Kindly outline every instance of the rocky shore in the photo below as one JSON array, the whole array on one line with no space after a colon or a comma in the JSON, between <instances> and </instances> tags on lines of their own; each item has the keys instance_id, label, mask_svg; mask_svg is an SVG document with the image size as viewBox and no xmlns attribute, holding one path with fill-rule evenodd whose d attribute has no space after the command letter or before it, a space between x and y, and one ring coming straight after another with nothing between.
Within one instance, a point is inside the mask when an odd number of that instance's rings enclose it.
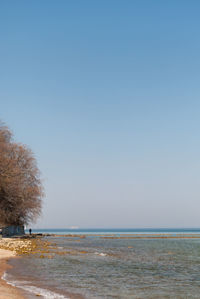
<instances>
[{"instance_id":1,"label":"rocky shore","mask_svg":"<svg viewBox=\"0 0 200 299\"><path fill-rule=\"evenodd\" d=\"M25 299L26 295L20 290L6 283L2 278L5 271L11 267L7 264L8 259L15 258L18 256L32 254L37 254L39 258L43 258L48 255L50 249L56 249L53 245L47 241L44 241L40 238L36 238L6 238L0 239L0 275L1 279L0 280L0 299Z\"/></svg>"}]
</instances>

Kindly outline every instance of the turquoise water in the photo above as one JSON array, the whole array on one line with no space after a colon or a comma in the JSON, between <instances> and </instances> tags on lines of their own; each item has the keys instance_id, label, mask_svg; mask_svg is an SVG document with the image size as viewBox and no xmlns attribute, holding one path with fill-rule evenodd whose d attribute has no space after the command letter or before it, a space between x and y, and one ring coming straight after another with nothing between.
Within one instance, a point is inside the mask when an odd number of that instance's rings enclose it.
<instances>
[{"instance_id":1,"label":"turquoise water","mask_svg":"<svg viewBox=\"0 0 200 299\"><path fill-rule=\"evenodd\" d=\"M200 298L200 239L110 239L102 235L96 236L94 232L83 239L66 237L48 237L48 240L57 244L59 250L64 251L71 251L72 254L61 256L57 255L52 259L40 259L33 257L27 257L11 261L14 266L12 270L8 272L7 279L23 286L32 291L36 288L43 291L43 298L74 298L73 293L78 293L86 298L184 298ZM188 229L185 233L196 233ZM173 235L182 232L172 231ZM115 233L118 235L119 231Z\"/></svg>"}]
</instances>

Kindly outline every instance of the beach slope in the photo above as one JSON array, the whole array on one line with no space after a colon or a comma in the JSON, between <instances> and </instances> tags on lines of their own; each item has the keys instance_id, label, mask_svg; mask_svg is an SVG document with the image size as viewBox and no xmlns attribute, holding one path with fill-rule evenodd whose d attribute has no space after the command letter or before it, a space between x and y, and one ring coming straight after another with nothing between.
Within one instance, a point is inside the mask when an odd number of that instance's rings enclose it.
<instances>
[{"instance_id":1,"label":"beach slope","mask_svg":"<svg viewBox=\"0 0 200 299\"><path fill-rule=\"evenodd\" d=\"M15 256L15 253L9 250L0 249L0 278L1 276L0 283L0 299L25 299L25 298L20 292L17 288L15 288L12 286L7 284L2 278L3 275L6 269L10 268L9 267L7 263L7 260Z\"/></svg>"}]
</instances>

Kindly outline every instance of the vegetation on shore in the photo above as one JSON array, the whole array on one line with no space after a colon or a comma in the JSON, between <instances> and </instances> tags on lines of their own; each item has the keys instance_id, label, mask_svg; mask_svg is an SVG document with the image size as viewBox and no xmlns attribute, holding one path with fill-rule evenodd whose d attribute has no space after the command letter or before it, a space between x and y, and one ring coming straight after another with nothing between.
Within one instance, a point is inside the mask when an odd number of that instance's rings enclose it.
<instances>
[{"instance_id":1,"label":"vegetation on shore","mask_svg":"<svg viewBox=\"0 0 200 299\"><path fill-rule=\"evenodd\" d=\"M17 226L27 224L36 220L41 213L42 200L43 194L43 189L40 177L40 172L37 166L36 160L31 150L23 144L15 142L13 139L13 135L8 127L1 122L0 123L0 225L13 225Z\"/></svg>"}]
</instances>

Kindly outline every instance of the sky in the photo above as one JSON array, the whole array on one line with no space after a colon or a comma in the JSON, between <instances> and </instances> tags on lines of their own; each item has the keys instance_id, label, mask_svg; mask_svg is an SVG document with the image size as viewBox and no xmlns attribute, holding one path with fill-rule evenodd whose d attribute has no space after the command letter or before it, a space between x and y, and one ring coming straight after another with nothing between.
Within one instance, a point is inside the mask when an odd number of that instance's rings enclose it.
<instances>
[{"instance_id":1,"label":"sky","mask_svg":"<svg viewBox=\"0 0 200 299\"><path fill-rule=\"evenodd\" d=\"M42 217L32 227L45 228L67 228L73 226L87 228L189 227L200 227L200 92L200 20L199 16L200 2L179 0L160 1L156 0L104 0L98 1L66 0L2 0L0 4L0 117L12 130L16 140L28 145L34 153L41 171L45 192Z\"/></svg>"}]
</instances>

